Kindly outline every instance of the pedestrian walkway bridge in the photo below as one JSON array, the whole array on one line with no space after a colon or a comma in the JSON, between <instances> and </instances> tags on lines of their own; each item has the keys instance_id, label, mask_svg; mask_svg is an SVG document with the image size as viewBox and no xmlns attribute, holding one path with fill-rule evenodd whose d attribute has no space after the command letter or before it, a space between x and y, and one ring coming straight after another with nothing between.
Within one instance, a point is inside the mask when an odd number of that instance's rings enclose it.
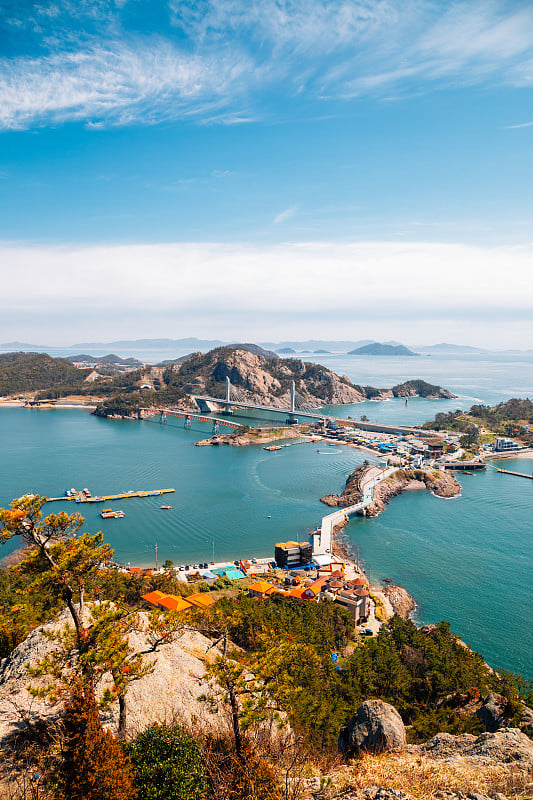
<instances>
[{"instance_id":1,"label":"pedestrian walkway bridge","mask_svg":"<svg viewBox=\"0 0 533 800\"><path fill-rule=\"evenodd\" d=\"M359 513L364 513L365 509L374 502L374 487L379 483L398 471L399 467L391 467L384 469L376 467L371 468L372 473L361 486L362 492L362 499L357 503L340 509L322 518L321 527L311 534L313 546L313 556L328 556L332 555L333 533L334 527L348 520L350 516Z\"/></svg>"}]
</instances>

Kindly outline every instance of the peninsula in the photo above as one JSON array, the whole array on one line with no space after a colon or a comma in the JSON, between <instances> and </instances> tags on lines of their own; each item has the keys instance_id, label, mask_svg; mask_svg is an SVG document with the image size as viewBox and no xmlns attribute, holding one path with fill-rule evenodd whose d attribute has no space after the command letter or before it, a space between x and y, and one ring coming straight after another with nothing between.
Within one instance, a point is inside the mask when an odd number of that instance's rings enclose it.
<instances>
[{"instance_id":1,"label":"peninsula","mask_svg":"<svg viewBox=\"0 0 533 800\"><path fill-rule=\"evenodd\" d=\"M408 490L421 489L427 489L438 497L449 498L458 496L461 492L461 487L457 480L448 472L441 470L409 469L400 469L375 485L373 491L373 502L365 508L365 515L372 517L384 510L386 504L394 497ZM341 495L333 494L327 495L321 498L321 502L331 507L338 507L343 508L351 506L361 501L363 497L363 485L368 483L372 478L372 472L378 469L374 466L365 464L356 468L348 477Z\"/></svg>"}]
</instances>

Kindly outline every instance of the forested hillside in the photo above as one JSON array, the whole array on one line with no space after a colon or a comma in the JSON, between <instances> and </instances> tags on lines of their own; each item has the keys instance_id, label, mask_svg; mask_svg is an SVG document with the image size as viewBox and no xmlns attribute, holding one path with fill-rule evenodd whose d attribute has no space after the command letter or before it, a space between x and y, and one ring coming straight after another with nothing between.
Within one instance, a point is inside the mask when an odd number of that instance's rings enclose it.
<instances>
[{"instance_id":1,"label":"forested hillside","mask_svg":"<svg viewBox=\"0 0 533 800\"><path fill-rule=\"evenodd\" d=\"M86 376L90 373L90 369L82 370L76 369L67 359L59 358L54 358L46 354L17 352L13 353L0 354L0 395L9 395L19 392L25 392L46 389L61 386L69 387L73 392L81 387Z\"/></svg>"}]
</instances>

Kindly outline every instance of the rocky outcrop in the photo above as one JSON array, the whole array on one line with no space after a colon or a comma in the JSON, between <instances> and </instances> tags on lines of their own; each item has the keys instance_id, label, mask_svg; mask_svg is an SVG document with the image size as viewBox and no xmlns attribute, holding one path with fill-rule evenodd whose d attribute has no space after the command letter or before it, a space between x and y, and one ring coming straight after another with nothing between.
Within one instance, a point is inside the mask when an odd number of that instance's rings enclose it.
<instances>
[{"instance_id":1,"label":"rocky outcrop","mask_svg":"<svg viewBox=\"0 0 533 800\"><path fill-rule=\"evenodd\" d=\"M194 631L184 631L174 641L160 646L156 653L150 652L151 641L147 631L147 615L139 612L136 628L129 636L129 643L134 651L146 653L144 660L155 667L152 672L130 686L126 699L128 732L134 733L150 724L177 720L194 729L218 729L221 721L206 711L206 704L199 699L205 692L206 663L221 654L208 638ZM26 665L37 661L53 650L54 644L45 634L62 628L70 619L64 613L57 621L35 629L4 661L0 673L0 752L12 736L22 731L31 723L42 721L50 722L58 716L60 709L32 697L27 688L34 680L29 678ZM118 724L118 706L111 708L104 721L116 732Z\"/></svg>"},{"instance_id":2,"label":"rocky outcrop","mask_svg":"<svg viewBox=\"0 0 533 800\"><path fill-rule=\"evenodd\" d=\"M518 764L527 768L533 768L533 742L522 732L517 728L503 728L496 732L486 732L478 736L471 734L454 735L446 733L439 733L429 741L421 745L412 745L407 748L412 752L416 751L435 759L452 760L460 758L474 759L481 764Z\"/></svg>"},{"instance_id":3,"label":"rocky outcrop","mask_svg":"<svg viewBox=\"0 0 533 800\"><path fill-rule=\"evenodd\" d=\"M382 590L382 592L388 600L392 607L394 613L399 615L404 619L408 619L410 614L415 608L415 603L412 597L403 587L394 585L387 585Z\"/></svg>"},{"instance_id":4,"label":"rocky outcrop","mask_svg":"<svg viewBox=\"0 0 533 800\"><path fill-rule=\"evenodd\" d=\"M200 447L209 446L228 445L234 447L242 447L252 445L264 445L302 438L303 435L298 427L292 427L290 428L254 428L246 432L236 432L232 434L219 434L207 439L197 441L193 444Z\"/></svg>"},{"instance_id":5,"label":"rocky outcrop","mask_svg":"<svg viewBox=\"0 0 533 800\"><path fill-rule=\"evenodd\" d=\"M367 394L364 387L355 387L348 378L339 376L323 366L303 362L297 359L286 359L270 358L239 348L219 348L197 359L199 374L195 376L191 375L183 386L184 391L200 394L212 391L215 385L222 385L228 377L234 389L238 391L241 398L247 402L281 408L288 408L290 404L290 387L293 380L296 385L296 390L304 398L306 406L313 408L326 404L338 404L355 403L366 399ZM191 360L187 364L190 369Z\"/></svg>"},{"instance_id":6,"label":"rocky outcrop","mask_svg":"<svg viewBox=\"0 0 533 800\"><path fill-rule=\"evenodd\" d=\"M414 470L400 470L375 486L374 493L374 502L366 508L366 516L377 516L391 499L407 490L420 489L427 489L437 496L447 498L458 496L461 491L460 485L454 477L448 473L443 471L428 472L424 470L418 469Z\"/></svg>"},{"instance_id":7,"label":"rocky outcrop","mask_svg":"<svg viewBox=\"0 0 533 800\"><path fill-rule=\"evenodd\" d=\"M341 729L338 742L341 753L347 757L357 756L364 752L398 751L404 748L406 744L405 726L399 714L393 706L380 700L366 700L357 710L347 725Z\"/></svg>"},{"instance_id":8,"label":"rocky outcrop","mask_svg":"<svg viewBox=\"0 0 533 800\"><path fill-rule=\"evenodd\" d=\"M365 464L356 468L348 477L341 495L331 494L320 498L321 502L331 507L347 507L361 501L363 493L363 487L365 483L371 480L381 472L380 468L374 465Z\"/></svg>"},{"instance_id":9,"label":"rocky outcrop","mask_svg":"<svg viewBox=\"0 0 533 800\"><path fill-rule=\"evenodd\" d=\"M484 725L487 731L494 732L501 728L509 718L509 704L506 698L499 694L495 693L490 693L483 701L482 705L477 709L476 714Z\"/></svg>"},{"instance_id":10,"label":"rocky outcrop","mask_svg":"<svg viewBox=\"0 0 533 800\"><path fill-rule=\"evenodd\" d=\"M374 502L366 507L366 515L372 517L384 510L386 504L394 497L407 490L422 489L427 489L437 496L446 498L458 496L461 491L460 485L450 473L438 470L430 471L416 469L414 470L399 470L389 477L375 486L374 491ZM331 507L346 507L360 502L362 498L364 485L381 473L381 468L371 465L364 465L355 469L347 478L344 490L340 495L330 494L321 498L321 502Z\"/></svg>"}]
</instances>

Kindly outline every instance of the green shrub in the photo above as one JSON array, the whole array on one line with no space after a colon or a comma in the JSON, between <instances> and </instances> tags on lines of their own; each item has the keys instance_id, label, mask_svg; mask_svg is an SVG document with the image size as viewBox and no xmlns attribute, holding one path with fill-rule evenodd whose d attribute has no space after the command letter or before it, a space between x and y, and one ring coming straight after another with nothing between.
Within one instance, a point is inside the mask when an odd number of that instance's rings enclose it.
<instances>
[{"instance_id":1,"label":"green shrub","mask_svg":"<svg viewBox=\"0 0 533 800\"><path fill-rule=\"evenodd\" d=\"M123 745L130 757L135 777L135 783L139 791L138 800L199 800L205 796L208 786L202 749L194 737L179 725L153 725L141 732L132 742Z\"/></svg>"}]
</instances>

